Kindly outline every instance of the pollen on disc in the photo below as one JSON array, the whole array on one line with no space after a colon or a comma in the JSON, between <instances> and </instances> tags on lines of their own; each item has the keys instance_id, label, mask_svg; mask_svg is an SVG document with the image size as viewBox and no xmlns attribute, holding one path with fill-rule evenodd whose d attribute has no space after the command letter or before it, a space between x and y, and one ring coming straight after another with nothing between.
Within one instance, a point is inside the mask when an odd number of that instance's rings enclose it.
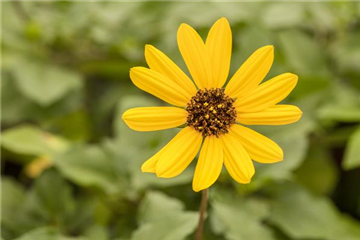
<instances>
[{"instance_id":1,"label":"pollen on disc","mask_svg":"<svg viewBox=\"0 0 360 240\"><path fill-rule=\"evenodd\" d=\"M223 89L217 88L213 88L209 89L200 89L191 99L186 108L188 112L187 122L186 125L191 126L196 130L202 133L204 137L213 135L218 136L223 133L227 133L230 126L235 123L236 119L236 111L233 105L234 100L225 94Z\"/></svg>"}]
</instances>

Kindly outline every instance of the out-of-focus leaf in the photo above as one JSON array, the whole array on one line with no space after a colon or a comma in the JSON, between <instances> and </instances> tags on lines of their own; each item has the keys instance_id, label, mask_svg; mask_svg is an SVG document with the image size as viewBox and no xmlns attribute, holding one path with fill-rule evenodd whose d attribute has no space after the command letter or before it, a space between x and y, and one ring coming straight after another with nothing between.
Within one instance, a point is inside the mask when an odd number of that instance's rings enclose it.
<instances>
[{"instance_id":1,"label":"out-of-focus leaf","mask_svg":"<svg viewBox=\"0 0 360 240\"><path fill-rule=\"evenodd\" d=\"M1 104L2 108L1 121L6 124L13 125L23 121L30 121L40 123L47 122L51 119L58 117L73 111L77 109L83 99L82 93L77 91L72 91L68 93L65 97L53 104L49 106L41 106L32 101L27 98L22 93L17 87L13 77L8 76L11 74L6 74L2 74L1 91Z\"/></svg>"},{"instance_id":2,"label":"out-of-focus leaf","mask_svg":"<svg viewBox=\"0 0 360 240\"><path fill-rule=\"evenodd\" d=\"M293 69L289 69L286 71L293 71L296 73L318 76L324 75L328 74L323 50L321 47L314 39L302 32L298 30L287 30L280 33L279 37L282 45L285 57L286 63ZM301 75L300 80L301 82Z\"/></svg>"},{"instance_id":3,"label":"out-of-focus leaf","mask_svg":"<svg viewBox=\"0 0 360 240\"><path fill-rule=\"evenodd\" d=\"M172 18L167 17L166 25L170 28L175 29L179 26L179 22L186 22L198 28L204 27L209 28L209 21L210 23L214 22L221 17L226 17L234 24L252 20L253 18L258 17L252 13L260 11L261 5L257 3L249 4L238 3L228 2L210 2L206 4L202 4L201 2L192 3L190 8L186 2L177 2L169 6L169 10L165 13ZM201 8L203 13L204 13L202 18L196 17L197 11ZM184 12L190 13L185 15L184 16Z\"/></svg>"},{"instance_id":4,"label":"out-of-focus leaf","mask_svg":"<svg viewBox=\"0 0 360 240\"><path fill-rule=\"evenodd\" d=\"M324 106L317 110L318 117L322 120L327 120L343 122L360 122L360 96L358 90L340 82L336 82L338 83L333 84L331 90L328 95L328 103L324 105Z\"/></svg>"},{"instance_id":5,"label":"out-of-focus leaf","mask_svg":"<svg viewBox=\"0 0 360 240\"><path fill-rule=\"evenodd\" d=\"M296 179L302 184L314 192L320 194L330 194L333 190L337 182L339 173L336 165L330 154L323 148L319 146L313 146L310 150L305 160L301 166L295 171ZM318 170L321 169L321 171Z\"/></svg>"},{"instance_id":6,"label":"out-of-focus leaf","mask_svg":"<svg viewBox=\"0 0 360 240\"><path fill-rule=\"evenodd\" d=\"M89 187L89 186L98 187L109 193L113 193L121 191L118 179L115 172L113 159L107 156L103 149L95 145L89 146L79 146L74 148L63 154L59 155L54 158L54 164L68 179L82 186Z\"/></svg>"},{"instance_id":7,"label":"out-of-focus leaf","mask_svg":"<svg viewBox=\"0 0 360 240\"><path fill-rule=\"evenodd\" d=\"M183 240L194 231L197 225L198 217L198 213L183 210L185 206L179 200L173 199L161 193L154 192L150 192L143 201L140 210L140 227L133 233L132 240Z\"/></svg>"},{"instance_id":8,"label":"out-of-focus leaf","mask_svg":"<svg viewBox=\"0 0 360 240\"><path fill-rule=\"evenodd\" d=\"M339 105L331 106L329 105L319 110L319 117L322 119L339 121L344 122L359 122L360 120L360 108L355 106L343 106Z\"/></svg>"},{"instance_id":9,"label":"out-of-focus leaf","mask_svg":"<svg viewBox=\"0 0 360 240\"><path fill-rule=\"evenodd\" d=\"M68 139L70 139L74 141L83 141L88 140L91 134L90 122L88 121L90 120L88 115L82 108L81 110L73 112L69 114L62 117L56 119L53 123L54 126L58 129L60 133Z\"/></svg>"},{"instance_id":10,"label":"out-of-focus leaf","mask_svg":"<svg viewBox=\"0 0 360 240\"><path fill-rule=\"evenodd\" d=\"M55 228L48 227L44 227L42 228L38 228L26 233L20 237L15 239L16 240L88 240L87 238L83 237L70 237L61 235L60 233L55 230Z\"/></svg>"},{"instance_id":11,"label":"out-of-focus leaf","mask_svg":"<svg viewBox=\"0 0 360 240\"><path fill-rule=\"evenodd\" d=\"M2 146L13 152L20 154L34 155L38 156L45 155L50 155L61 152L65 151L68 147L68 142L63 138L44 131L34 126L25 124L7 130L3 132L2 137Z\"/></svg>"},{"instance_id":12,"label":"out-of-focus leaf","mask_svg":"<svg viewBox=\"0 0 360 240\"><path fill-rule=\"evenodd\" d=\"M31 231L26 233L20 237L15 240L60 240L60 237L56 230L52 228L38 228L40 229L35 229Z\"/></svg>"},{"instance_id":13,"label":"out-of-focus leaf","mask_svg":"<svg viewBox=\"0 0 360 240\"><path fill-rule=\"evenodd\" d=\"M321 2L315 3L315 2L306 6L306 10L310 12L310 17L306 18L310 20L310 23L312 27L321 34L327 33L327 31L333 30L336 26L336 18L337 13L334 8L334 6L332 6L325 4L319 3Z\"/></svg>"},{"instance_id":14,"label":"out-of-focus leaf","mask_svg":"<svg viewBox=\"0 0 360 240\"><path fill-rule=\"evenodd\" d=\"M24 225L19 221L21 218L22 205L25 199L25 192L23 188L19 183L12 179L8 178L2 177L1 182L1 215L2 213L1 222L1 227L2 229L1 236L7 239L11 238L17 232L20 227L24 228Z\"/></svg>"},{"instance_id":15,"label":"out-of-focus leaf","mask_svg":"<svg viewBox=\"0 0 360 240\"><path fill-rule=\"evenodd\" d=\"M71 90L77 89L81 87L82 81L81 76L74 72L59 67L55 65L50 65L45 63L41 63L34 61L22 61L18 63L17 68L22 70L20 71L14 71L15 79L21 92L25 95L30 99L43 106L47 106L53 103L58 100Z\"/></svg>"},{"instance_id":16,"label":"out-of-focus leaf","mask_svg":"<svg viewBox=\"0 0 360 240\"><path fill-rule=\"evenodd\" d=\"M9 75L2 72L1 91L1 104L2 110L1 119L2 123L16 123L20 121L29 116L29 113L25 110L29 109L32 104L21 96L21 92L17 88L11 78L9 78ZM14 96L18 96L15 99ZM6 63L2 63L3 65Z\"/></svg>"},{"instance_id":17,"label":"out-of-focus leaf","mask_svg":"<svg viewBox=\"0 0 360 240\"><path fill-rule=\"evenodd\" d=\"M105 203L98 201L96 205L95 204L94 215L94 219L97 224L96 226L104 226L108 224L111 219L112 213L110 207L105 204Z\"/></svg>"},{"instance_id":18,"label":"out-of-focus leaf","mask_svg":"<svg viewBox=\"0 0 360 240\"><path fill-rule=\"evenodd\" d=\"M6 217L11 215L18 211L25 197L25 193L23 188L19 183L12 179L8 178L2 178L1 181L2 182L1 187L1 194L3 197L1 203L2 220L6 219Z\"/></svg>"},{"instance_id":19,"label":"out-of-focus leaf","mask_svg":"<svg viewBox=\"0 0 360 240\"><path fill-rule=\"evenodd\" d=\"M39 177L41 178L36 179L34 187L32 192L37 201L37 207L41 208L41 212L43 212L44 216L48 221L52 221L61 226L64 226L66 223L66 218L75 208L75 203L72 194L72 190L70 186L65 179L60 176L56 171L52 170L47 170Z\"/></svg>"},{"instance_id":20,"label":"out-of-focus leaf","mask_svg":"<svg viewBox=\"0 0 360 240\"><path fill-rule=\"evenodd\" d=\"M229 201L225 202L214 200L211 205L214 209L211 213L211 223L218 234L223 234L227 240L264 239L270 240L274 239L272 230L262 222L269 214L269 206L264 202L253 199L236 199L239 201Z\"/></svg>"},{"instance_id":21,"label":"out-of-focus leaf","mask_svg":"<svg viewBox=\"0 0 360 240\"><path fill-rule=\"evenodd\" d=\"M351 218L341 214L331 202L327 199L313 196L304 190L291 184L289 184L282 187L277 191L277 195L273 201L272 206L272 213L270 217L271 222L276 225L292 238L299 239L323 239L334 240L338 239L355 240L360 238L360 224Z\"/></svg>"},{"instance_id":22,"label":"out-of-focus leaf","mask_svg":"<svg viewBox=\"0 0 360 240\"><path fill-rule=\"evenodd\" d=\"M295 3L288 3L283 2L277 3L272 4L267 7L262 15L262 20L266 26L272 29L291 27L297 26L302 24L306 16L304 6L303 4Z\"/></svg>"},{"instance_id":23,"label":"out-of-focus leaf","mask_svg":"<svg viewBox=\"0 0 360 240\"><path fill-rule=\"evenodd\" d=\"M323 76L305 76L297 74L299 75L298 85L297 83L295 90L291 93L291 97L301 98L307 96L315 94L322 94L320 93L326 91L331 83L331 79L329 77Z\"/></svg>"},{"instance_id":24,"label":"out-of-focus leaf","mask_svg":"<svg viewBox=\"0 0 360 240\"><path fill-rule=\"evenodd\" d=\"M330 54L332 54L334 59L337 63L337 66L342 73L359 73L360 65L360 48L358 43L360 40L360 35L357 30L352 33L350 33L337 40L331 47Z\"/></svg>"},{"instance_id":25,"label":"out-of-focus leaf","mask_svg":"<svg viewBox=\"0 0 360 240\"><path fill-rule=\"evenodd\" d=\"M2 28L2 44L10 49L14 49L25 52L29 51L31 48L31 43L21 36L24 29L25 21L18 16L16 7L10 2L5 2L2 6L3 13L2 14L3 19Z\"/></svg>"},{"instance_id":26,"label":"out-of-focus leaf","mask_svg":"<svg viewBox=\"0 0 360 240\"><path fill-rule=\"evenodd\" d=\"M360 126L350 137L348 141L347 146L345 151L344 160L342 164L343 167L347 170L349 170L360 166Z\"/></svg>"},{"instance_id":27,"label":"out-of-focus leaf","mask_svg":"<svg viewBox=\"0 0 360 240\"><path fill-rule=\"evenodd\" d=\"M103 226L97 225L93 225L95 226L92 226L86 230L85 235L86 236L88 240L107 240L108 238L107 229Z\"/></svg>"}]
</instances>

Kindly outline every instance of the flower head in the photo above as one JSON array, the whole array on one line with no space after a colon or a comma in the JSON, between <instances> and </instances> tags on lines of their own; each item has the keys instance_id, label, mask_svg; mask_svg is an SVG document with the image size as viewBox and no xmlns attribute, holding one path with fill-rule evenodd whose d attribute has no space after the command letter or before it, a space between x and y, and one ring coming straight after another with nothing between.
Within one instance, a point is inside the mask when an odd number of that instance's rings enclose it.
<instances>
[{"instance_id":1,"label":"flower head","mask_svg":"<svg viewBox=\"0 0 360 240\"><path fill-rule=\"evenodd\" d=\"M237 71L224 88L229 73L232 43L232 36L229 24L225 18L221 18L214 24L210 30L205 43L193 28L186 24L180 24L177 37L179 49L192 77L193 81L173 62L164 54L153 46L145 45L145 55L149 68L135 67L130 70L130 78L137 87L165 101L175 107L143 107L127 110L123 115L123 120L131 129L139 131L154 131L177 127L186 124L184 128L165 146L157 153L143 164L142 171L156 173L157 177L171 178L181 174L193 160L200 150L193 181L193 190L198 191L210 187L217 179L222 169L223 163L234 180L240 183L249 183L255 172L252 160L263 163L274 163L283 160L283 151L277 144L268 138L243 125L280 125L292 123L299 120L302 113L298 107L290 105L279 104L296 86L298 77L290 73L284 73L261 84L270 69L274 58L273 46L265 46L255 51Z\"/></svg>"}]
</instances>

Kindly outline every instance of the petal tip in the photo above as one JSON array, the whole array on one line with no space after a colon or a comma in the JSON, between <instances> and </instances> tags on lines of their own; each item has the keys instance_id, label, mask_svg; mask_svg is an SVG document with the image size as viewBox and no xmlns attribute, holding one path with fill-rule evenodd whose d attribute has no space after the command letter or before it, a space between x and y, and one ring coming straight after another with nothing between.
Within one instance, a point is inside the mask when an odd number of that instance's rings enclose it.
<instances>
[{"instance_id":1,"label":"petal tip","mask_svg":"<svg viewBox=\"0 0 360 240\"><path fill-rule=\"evenodd\" d=\"M260 48L261 49L262 49L266 51L271 51L273 54L274 50L274 46L272 45L267 45Z\"/></svg>"},{"instance_id":2,"label":"petal tip","mask_svg":"<svg viewBox=\"0 0 360 240\"><path fill-rule=\"evenodd\" d=\"M296 74L290 73L285 73L288 77L293 79L298 80L298 76Z\"/></svg>"},{"instance_id":3,"label":"petal tip","mask_svg":"<svg viewBox=\"0 0 360 240\"><path fill-rule=\"evenodd\" d=\"M194 192L198 192L202 190L196 186L192 185L194 186L192 187Z\"/></svg>"},{"instance_id":4,"label":"petal tip","mask_svg":"<svg viewBox=\"0 0 360 240\"><path fill-rule=\"evenodd\" d=\"M202 185L198 183L200 182L196 183L193 182L192 187L193 191L195 192L199 192L206 189L210 187L211 186L204 186L206 185L200 186Z\"/></svg>"},{"instance_id":5,"label":"petal tip","mask_svg":"<svg viewBox=\"0 0 360 240\"><path fill-rule=\"evenodd\" d=\"M145 51L147 51L151 50L155 48L153 45L149 44L145 44Z\"/></svg>"},{"instance_id":6,"label":"petal tip","mask_svg":"<svg viewBox=\"0 0 360 240\"><path fill-rule=\"evenodd\" d=\"M172 177L165 174L167 173L163 172L159 172L159 171L160 170L156 169L156 176L159 178L170 178Z\"/></svg>"},{"instance_id":7,"label":"petal tip","mask_svg":"<svg viewBox=\"0 0 360 240\"><path fill-rule=\"evenodd\" d=\"M145 166L144 167L144 163L141 168L141 171L144 173L155 173L155 168L152 168L152 169Z\"/></svg>"},{"instance_id":8,"label":"petal tip","mask_svg":"<svg viewBox=\"0 0 360 240\"><path fill-rule=\"evenodd\" d=\"M185 23L181 23L178 29L179 30L181 30L187 28L191 28L191 26Z\"/></svg>"},{"instance_id":9,"label":"petal tip","mask_svg":"<svg viewBox=\"0 0 360 240\"><path fill-rule=\"evenodd\" d=\"M218 19L218 21L221 21L225 23L229 24L229 22L227 18L225 17L220 17L222 18Z\"/></svg>"},{"instance_id":10,"label":"petal tip","mask_svg":"<svg viewBox=\"0 0 360 240\"><path fill-rule=\"evenodd\" d=\"M158 178L165 178L164 176L165 172L163 170L159 165L159 161L156 165L155 169L156 167L156 169L155 173Z\"/></svg>"},{"instance_id":11,"label":"petal tip","mask_svg":"<svg viewBox=\"0 0 360 240\"><path fill-rule=\"evenodd\" d=\"M126 115L127 111L126 111L122 114L121 118L124 122L126 119L127 113Z\"/></svg>"},{"instance_id":12,"label":"petal tip","mask_svg":"<svg viewBox=\"0 0 360 240\"><path fill-rule=\"evenodd\" d=\"M135 72L139 71L140 68L143 68L141 67L131 67L129 70L130 74Z\"/></svg>"}]
</instances>

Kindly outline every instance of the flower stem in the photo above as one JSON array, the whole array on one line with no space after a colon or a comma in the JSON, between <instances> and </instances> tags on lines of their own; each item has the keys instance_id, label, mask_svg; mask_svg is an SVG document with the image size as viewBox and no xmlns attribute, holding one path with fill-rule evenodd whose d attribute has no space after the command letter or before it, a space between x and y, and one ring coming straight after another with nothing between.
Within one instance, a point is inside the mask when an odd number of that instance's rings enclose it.
<instances>
[{"instance_id":1,"label":"flower stem","mask_svg":"<svg viewBox=\"0 0 360 240\"><path fill-rule=\"evenodd\" d=\"M208 198L209 189L204 189L202 192L202 196L201 203L199 211L199 220L198 225L195 236L195 240L202 240L202 236L204 221L205 213L207 208L207 204Z\"/></svg>"}]
</instances>

